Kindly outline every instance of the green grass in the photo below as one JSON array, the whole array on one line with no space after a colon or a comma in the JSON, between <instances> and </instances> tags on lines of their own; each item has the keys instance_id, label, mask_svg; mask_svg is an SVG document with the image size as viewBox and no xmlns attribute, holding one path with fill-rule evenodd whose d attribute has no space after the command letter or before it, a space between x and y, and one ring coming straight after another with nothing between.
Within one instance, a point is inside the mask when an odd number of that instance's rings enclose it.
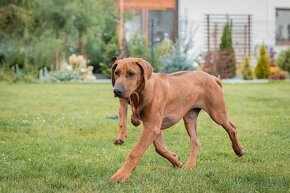
<instances>
[{"instance_id":1,"label":"green grass","mask_svg":"<svg viewBox=\"0 0 290 193\"><path fill-rule=\"evenodd\" d=\"M232 151L230 141L225 131L213 122L205 112L201 113L198 120L198 132L201 143L201 148L196 168L186 171L172 168L169 162L157 154L152 146L147 150L143 158L129 180L124 183L113 183L109 179L123 163L128 153L136 142L140 133L140 129L129 125L129 136L124 146L113 146L113 139L118 133L118 120L105 119L107 115L118 114L118 100L113 97L111 84L11 84L4 82L0 82L0 192L290 192L290 82L282 82L262 84L224 85L229 117L238 127L239 138L247 153L239 159ZM164 136L166 145L180 157L184 163L187 159L189 151L189 140L182 122L166 131Z\"/></svg>"}]
</instances>

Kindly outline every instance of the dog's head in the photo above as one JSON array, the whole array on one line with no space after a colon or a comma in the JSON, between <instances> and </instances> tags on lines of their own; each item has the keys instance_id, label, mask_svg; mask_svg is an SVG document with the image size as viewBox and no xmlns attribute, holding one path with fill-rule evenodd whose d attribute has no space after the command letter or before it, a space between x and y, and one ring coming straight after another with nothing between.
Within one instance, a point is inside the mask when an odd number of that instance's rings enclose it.
<instances>
[{"instance_id":1,"label":"dog's head","mask_svg":"<svg viewBox=\"0 0 290 193\"><path fill-rule=\"evenodd\" d=\"M140 58L129 58L119 59L115 57L111 59L113 63L111 71L112 84L114 88L113 90L116 97L123 98L129 98L132 93L137 92L144 86L151 76L152 74L152 66L146 61Z\"/></svg>"}]
</instances>

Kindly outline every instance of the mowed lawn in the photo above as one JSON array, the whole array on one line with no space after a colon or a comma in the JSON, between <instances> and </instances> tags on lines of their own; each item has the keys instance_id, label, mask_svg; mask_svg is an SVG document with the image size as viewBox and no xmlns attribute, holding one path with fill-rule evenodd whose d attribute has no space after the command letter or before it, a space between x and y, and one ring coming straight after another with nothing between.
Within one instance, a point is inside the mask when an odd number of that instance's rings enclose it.
<instances>
[{"instance_id":1,"label":"mowed lawn","mask_svg":"<svg viewBox=\"0 0 290 193\"><path fill-rule=\"evenodd\" d=\"M118 131L118 120L107 119L107 116L118 114L118 99L113 97L111 84L80 84L76 83L56 84L26 84L22 83L14 84L0 82L0 192L290 192L290 82L272 82L264 84L223 84L229 117L238 126L238 136L245 149L245 155L240 158L235 155L231 148L231 144L228 136L224 129L213 122L205 112L201 113L198 119L198 133L201 144L201 148L196 169L184 170L173 168L170 163L155 152L153 145L149 148L129 180L124 183L117 183L111 182L110 178L121 166L129 152L135 144L141 131L141 127L136 128L129 124L129 134L128 139L123 146L115 146L112 142ZM166 147L175 152L185 163L189 153L189 139L182 122L167 130L164 135Z\"/></svg>"}]
</instances>

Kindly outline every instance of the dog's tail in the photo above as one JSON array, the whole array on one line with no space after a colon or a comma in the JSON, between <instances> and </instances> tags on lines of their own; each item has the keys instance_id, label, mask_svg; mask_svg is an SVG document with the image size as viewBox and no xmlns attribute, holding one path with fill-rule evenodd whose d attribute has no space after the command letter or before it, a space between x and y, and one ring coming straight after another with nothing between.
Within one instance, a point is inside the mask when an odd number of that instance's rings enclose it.
<instances>
[{"instance_id":1,"label":"dog's tail","mask_svg":"<svg viewBox=\"0 0 290 193\"><path fill-rule=\"evenodd\" d=\"M221 78L219 74L218 77L214 77L216 82L217 82L218 85L222 88Z\"/></svg>"}]
</instances>

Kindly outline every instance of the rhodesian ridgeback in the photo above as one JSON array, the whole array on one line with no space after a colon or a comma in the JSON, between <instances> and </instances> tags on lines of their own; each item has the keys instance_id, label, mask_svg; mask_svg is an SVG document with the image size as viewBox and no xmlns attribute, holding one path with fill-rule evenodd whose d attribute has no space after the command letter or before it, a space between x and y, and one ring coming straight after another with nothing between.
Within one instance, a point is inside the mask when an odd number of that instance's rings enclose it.
<instances>
[{"instance_id":1,"label":"rhodesian ridgeback","mask_svg":"<svg viewBox=\"0 0 290 193\"><path fill-rule=\"evenodd\" d=\"M143 127L140 138L137 143L131 151L122 167L110 178L114 181L124 181L128 179L142 157L147 148L153 143L155 147L156 152L168 160L174 167L178 167L186 169L195 167L200 145L196 129L197 118L201 109L207 112L214 121L225 129L229 136L232 143L232 147L237 156L243 156L244 150L237 137L237 131L236 127L228 118L226 111L225 100L220 79L200 71L185 71L168 74L153 73L151 65L146 61L140 58L127 58L121 59L113 58L112 73L112 79L113 91L116 97L120 98L120 123L126 123L127 106L128 102L132 107L132 122L135 126L143 122ZM161 131L174 125L181 120L182 118L190 140L190 154L186 163L182 164L179 159L174 153L167 149L163 142ZM123 130L127 126L120 124L121 130L119 139L125 140L128 131Z\"/></svg>"}]
</instances>

